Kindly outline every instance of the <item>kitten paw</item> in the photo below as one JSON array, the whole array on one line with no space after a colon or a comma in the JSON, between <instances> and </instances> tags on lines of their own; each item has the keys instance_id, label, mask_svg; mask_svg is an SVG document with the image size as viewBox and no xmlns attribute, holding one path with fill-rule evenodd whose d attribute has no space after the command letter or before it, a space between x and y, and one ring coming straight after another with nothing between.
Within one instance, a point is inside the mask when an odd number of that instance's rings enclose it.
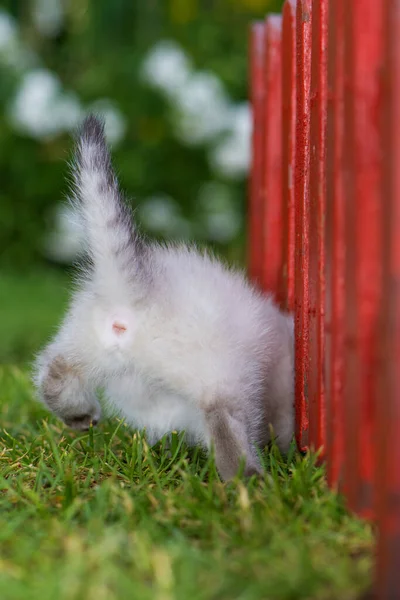
<instances>
[{"instance_id":1,"label":"kitten paw","mask_svg":"<svg viewBox=\"0 0 400 600\"><path fill-rule=\"evenodd\" d=\"M101 408L94 392L85 382L79 369L70 363L62 356L57 355L42 366L38 384L39 392L44 402L52 412L62 420L67 426L80 431L88 430L91 424L96 426L101 416Z\"/></svg>"},{"instance_id":2,"label":"kitten paw","mask_svg":"<svg viewBox=\"0 0 400 600\"><path fill-rule=\"evenodd\" d=\"M73 429L80 431L85 431L89 430L90 426L96 426L99 421L99 416L90 414L84 414L80 415L72 415L64 418L64 421L67 426Z\"/></svg>"}]
</instances>

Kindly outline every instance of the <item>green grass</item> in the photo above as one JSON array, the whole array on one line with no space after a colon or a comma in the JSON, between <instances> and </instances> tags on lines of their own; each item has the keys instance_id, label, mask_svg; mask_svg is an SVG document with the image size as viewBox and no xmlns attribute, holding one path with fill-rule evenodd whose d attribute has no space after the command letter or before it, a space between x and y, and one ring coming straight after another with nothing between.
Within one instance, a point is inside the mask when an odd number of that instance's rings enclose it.
<instances>
[{"instance_id":1,"label":"green grass","mask_svg":"<svg viewBox=\"0 0 400 600\"><path fill-rule=\"evenodd\" d=\"M0 364L9 363L22 363L31 360L33 355L51 334L58 323L66 306L68 295L69 278L56 270L43 269L21 274L0 270Z\"/></svg>"},{"instance_id":2,"label":"green grass","mask_svg":"<svg viewBox=\"0 0 400 600\"><path fill-rule=\"evenodd\" d=\"M31 387L26 373L16 368L3 368L0 377L0 405L2 429L0 435L0 599L5 600L38 600L189 599L344 599L355 598L369 584L373 538L369 526L347 515L339 499L325 487L322 468L316 467L311 457L302 460L294 454L285 461L273 450L266 458L267 473L263 479L245 483L240 480L224 485L219 481L213 461L186 447L180 437L174 435L170 456L165 448L165 442L149 449L144 438L117 421L108 422L84 435L71 433L33 401Z\"/></svg>"},{"instance_id":3,"label":"green grass","mask_svg":"<svg viewBox=\"0 0 400 600\"><path fill-rule=\"evenodd\" d=\"M265 458L266 473L264 478L221 484L213 460L205 457L200 451L187 448L180 437L174 434L169 454L163 442L149 449L145 438L115 419L84 435L71 433L35 402L26 367L4 366L0 368L0 600L188 600L357 599L370 584L374 540L370 526L347 514L340 498L326 488L323 469L315 465L313 457L301 458L294 453L284 460L274 448ZM0 357L25 364L53 329L65 304L66 280L53 274L43 277L39 272L26 280L11 276L3 277L1 322L8 334L0 338Z\"/></svg>"}]
</instances>

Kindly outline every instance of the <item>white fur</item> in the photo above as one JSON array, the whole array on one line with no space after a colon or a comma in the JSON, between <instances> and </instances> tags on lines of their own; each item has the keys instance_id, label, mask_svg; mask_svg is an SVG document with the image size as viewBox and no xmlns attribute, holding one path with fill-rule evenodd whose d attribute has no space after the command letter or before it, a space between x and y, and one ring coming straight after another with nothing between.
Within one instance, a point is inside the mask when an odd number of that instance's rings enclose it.
<instances>
[{"instance_id":1,"label":"white fur","mask_svg":"<svg viewBox=\"0 0 400 600\"><path fill-rule=\"evenodd\" d=\"M84 278L73 298L70 309L56 337L39 358L37 363L36 384L45 401L51 362L60 355L71 367L76 379L66 380L61 394L46 403L62 418L71 412L71 403L99 418L99 404L93 400L96 387L103 387L110 404L134 427L146 428L152 441L173 430L185 430L191 441L209 446L211 441L205 413L220 403L232 414L237 413L246 424L249 443L266 443L268 423L272 423L281 449L286 450L293 434L293 324L291 318L281 314L271 299L257 292L242 275L227 268L215 259L192 248L153 245L146 250L143 271L138 275L120 262L122 252L113 252L117 243L128 241L128 234L122 225L120 231L110 231L107 225L113 218L116 190L99 198L100 173L93 171L88 160L81 165L79 193L83 203L82 215L90 230L88 237L94 256L94 269L90 276Z\"/></svg>"}]
</instances>

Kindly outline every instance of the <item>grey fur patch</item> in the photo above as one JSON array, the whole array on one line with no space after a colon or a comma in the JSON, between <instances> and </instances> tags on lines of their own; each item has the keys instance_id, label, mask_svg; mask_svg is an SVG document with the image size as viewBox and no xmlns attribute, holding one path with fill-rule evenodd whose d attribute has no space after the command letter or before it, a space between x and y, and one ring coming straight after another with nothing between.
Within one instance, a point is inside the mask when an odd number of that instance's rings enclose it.
<instances>
[{"instance_id":1,"label":"grey fur patch","mask_svg":"<svg viewBox=\"0 0 400 600\"><path fill-rule=\"evenodd\" d=\"M81 374L78 367L72 365L61 355L57 355L48 363L48 369L41 386L41 390L42 396L49 409L65 422L70 427L79 430L87 430L91 424L95 425L99 422L101 411L96 405L96 401L88 392L83 383ZM78 395L79 399L78 405L71 400Z\"/></svg>"},{"instance_id":2,"label":"grey fur patch","mask_svg":"<svg viewBox=\"0 0 400 600\"><path fill-rule=\"evenodd\" d=\"M95 427L98 423L98 419L93 418L90 414L86 413L81 415L76 415L69 417L65 417L64 420L65 424L69 427L76 430L85 431L89 429L91 425Z\"/></svg>"},{"instance_id":3,"label":"grey fur patch","mask_svg":"<svg viewBox=\"0 0 400 600\"><path fill-rule=\"evenodd\" d=\"M66 380L72 377L76 377L77 373L67 362L62 356L56 356L51 362L48 369L48 373L43 382L42 389L43 397L49 408L55 410L58 404L59 397L65 385Z\"/></svg>"},{"instance_id":4,"label":"grey fur patch","mask_svg":"<svg viewBox=\"0 0 400 600\"><path fill-rule=\"evenodd\" d=\"M78 140L76 152L76 157L79 165L88 167L96 171L101 171L104 175L104 180L107 185L114 187L116 178L112 166L111 158L106 141L104 127L104 120L90 113L84 120L78 132ZM95 147L97 150L90 155L90 163L87 165L88 155L82 151L87 146Z\"/></svg>"},{"instance_id":5,"label":"grey fur patch","mask_svg":"<svg viewBox=\"0 0 400 600\"><path fill-rule=\"evenodd\" d=\"M244 476L248 477L261 473L261 468L252 452L246 443L248 436L245 424L241 421L229 415L227 410L218 406L205 411L205 415L211 436L212 443L214 447L216 464L221 477L225 480L232 479L238 472L243 458L245 462Z\"/></svg>"},{"instance_id":6,"label":"grey fur patch","mask_svg":"<svg viewBox=\"0 0 400 600\"><path fill-rule=\"evenodd\" d=\"M98 185L97 190L99 197L108 196L113 206L114 215L103 225L112 232L118 231L121 233L120 239L111 250L116 259L116 264L128 277L132 277L137 282L138 277L148 285L151 278L151 268L149 264L150 251L148 245L134 226L131 209L119 188L118 181L112 166L112 161L105 137L103 120L92 114L86 117L78 133L75 151L75 156L73 173L75 182L75 196L79 202L86 202L81 192L81 178L83 173L93 171L98 175Z\"/></svg>"}]
</instances>

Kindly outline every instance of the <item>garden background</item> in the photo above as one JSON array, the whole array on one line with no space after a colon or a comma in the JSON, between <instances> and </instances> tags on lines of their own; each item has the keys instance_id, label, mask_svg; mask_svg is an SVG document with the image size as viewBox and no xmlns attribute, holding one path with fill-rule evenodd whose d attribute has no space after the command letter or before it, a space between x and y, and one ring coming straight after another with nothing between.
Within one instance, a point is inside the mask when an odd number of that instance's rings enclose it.
<instances>
[{"instance_id":1,"label":"garden background","mask_svg":"<svg viewBox=\"0 0 400 600\"><path fill-rule=\"evenodd\" d=\"M85 113L92 109L105 117L115 164L123 187L129 194L142 227L150 236L192 240L213 245L216 251L242 267L244 263L244 228L247 175L250 155L250 116L247 85L247 42L249 21L263 17L268 10L280 10L281 0L3 0L0 5L0 310L3 331L0 337L0 362L28 361L59 317L65 303L69 268L79 255L81 232L69 222L66 206L68 161L71 155L71 136Z\"/></svg>"},{"instance_id":2,"label":"garden background","mask_svg":"<svg viewBox=\"0 0 400 600\"><path fill-rule=\"evenodd\" d=\"M66 177L72 146L71 136L85 113L91 109L106 117L106 130L121 183L129 195L142 228L156 238L193 240L213 247L218 254L239 267L245 267L246 180L249 169L251 121L248 101L247 42L250 22L272 10L280 10L282 2L263 0L2 0L0 8L0 600L268 600L276 599L355 600L370 585L374 538L371 526L348 515L341 499L326 487L323 467L316 465L315 456L299 457L294 449L284 458L274 448L265 455L265 476L245 483L239 478L225 485L220 482L213 460L196 448L187 448L180 436L173 434L168 452L164 440L150 449L144 436L113 417L86 433L74 433L53 417L34 398L29 367L35 353L56 329L67 303L75 262L81 254L82 230L68 219Z\"/></svg>"}]
</instances>

